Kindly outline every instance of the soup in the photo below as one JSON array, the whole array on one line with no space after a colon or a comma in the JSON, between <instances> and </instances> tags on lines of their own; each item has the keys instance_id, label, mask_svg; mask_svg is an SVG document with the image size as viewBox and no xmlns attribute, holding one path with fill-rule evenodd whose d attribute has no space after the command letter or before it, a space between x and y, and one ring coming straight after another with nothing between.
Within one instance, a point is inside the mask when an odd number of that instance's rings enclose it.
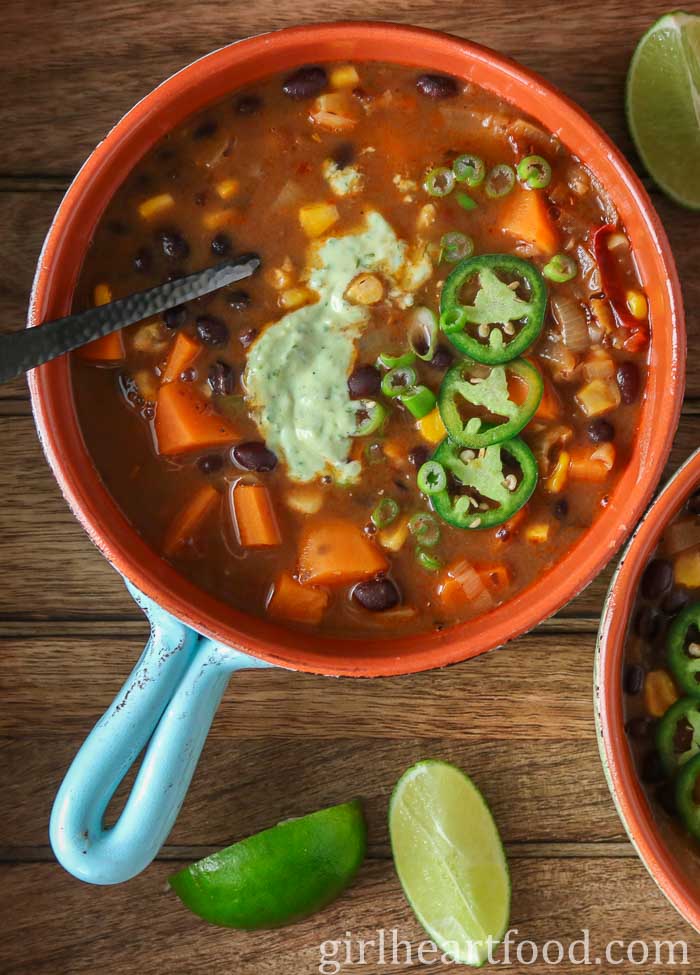
<instances>
[{"instance_id":1,"label":"soup","mask_svg":"<svg viewBox=\"0 0 700 975\"><path fill-rule=\"evenodd\" d=\"M684 866L697 871L700 853L700 599L700 491L688 499L680 512L666 528L657 551L643 574L625 648L623 682L627 736L639 776L664 839Z\"/></svg>"},{"instance_id":2,"label":"soup","mask_svg":"<svg viewBox=\"0 0 700 975\"><path fill-rule=\"evenodd\" d=\"M482 615L511 598L559 560L594 522L625 466L634 441L649 341L648 307L625 230L596 178L557 139L492 94L450 78L382 63L311 65L231 95L169 133L137 166L104 213L84 262L75 309L105 302L244 252L260 255L262 270L246 281L95 342L73 357L73 383L80 424L95 466L118 504L147 542L199 586L248 613L346 636L428 631Z\"/></svg>"}]
</instances>

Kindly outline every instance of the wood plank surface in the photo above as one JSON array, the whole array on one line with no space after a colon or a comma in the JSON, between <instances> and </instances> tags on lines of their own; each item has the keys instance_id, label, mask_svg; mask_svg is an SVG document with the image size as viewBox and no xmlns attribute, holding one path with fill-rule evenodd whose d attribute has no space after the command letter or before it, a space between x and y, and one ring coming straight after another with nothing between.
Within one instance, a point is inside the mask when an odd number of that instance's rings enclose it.
<instances>
[{"instance_id":1,"label":"wood plank surface","mask_svg":"<svg viewBox=\"0 0 700 975\"><path fill-rule=\"evenodd\" d=\"M502 963L490 970L622 973L700 971L700 940L665 901L626 840L601 771L593 725L592 672L595 632L611 568L556 617L503 650L438 672L378 681L332 680L271 670L237 674L224 698L180 817L157 862L127 885L96 889L73 880L54 863L46 829L54 794L83 737L117 691L142 648L148 629L122 583L74 521L46 465L35 434L24 379L0 388L0 775L0 971L5 975L92 975L105 969L116 975L286 975L453 971L453 966L420 963L414 949L425 938L406 903L391 864L386 822L387 797L403 769L424 756L442 757L470 771L490 802L507 846L513 881L512 926L541 949L549 938L568 944L590 929L591 964ZM626 129L623 107L624 75L636 39L666 8L657 0L604 0L594 6L541 0L524 6L501 0L478 6L447 0L410 0L402 5L332 0L323 7L301 0L293 8L260 0L244 5L208 0L117 0L107 3L4 0L0 33L2 154L0 158L0 330L23 326L35 262L61 196L87 154L116 120L155 84L199 55L248 34L318 19L390 19L443 29L499 49L543 74L589 111L641 171ZM284 818L357 796L362 796L369 826L369 856L352 888L321 914L277 932L239 933L209 927L187 913L167 888L166 877L183 864ZM664 199L642 173L672 243L683 285L691 351L700 343L699 219ZM700 372L690 368L685 406L668 470L672 471L700 442ZM412 944L412 956L382 962L373 947L358 961L359 940L376 939L378 927ZM646 965L634 958L605 962L605 943L642 938L652 951ZM688 963L671 965L664 953L654 958L654 939L688 942ZM321 943L352 939L352 956L342 946L322 971ZM111 808L117 811L130 782L127 778Z\"/></svg>"}]
</instances>

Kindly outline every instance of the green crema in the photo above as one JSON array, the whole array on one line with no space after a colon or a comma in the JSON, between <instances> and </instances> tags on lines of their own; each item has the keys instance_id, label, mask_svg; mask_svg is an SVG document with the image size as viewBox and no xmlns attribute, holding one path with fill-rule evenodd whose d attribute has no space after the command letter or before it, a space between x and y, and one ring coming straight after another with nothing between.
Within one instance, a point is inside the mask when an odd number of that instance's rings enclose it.
<instances>
[{"instance_id":1,"label":"green crema","mask_svg":"<svg viewBox=\"0 0 700 975\"><path fill-rule=\"evenodd\" d=\"M356 481L361 471L361 462L348 460L352 434L356 432L358 403L350 399L346 382L355 360L355 345L369 319L369 309L346 301L344 295L351 281L362 271L379 271L391 284L390 297L404 304L410 304L416 269L407 261L407 246L378 212L368 212L363 231L328 239L310 248L306 281L319 296L318 302L293 311L267 327L249 351L245 377L248 401L267 445L286 461L290 478L304 482L326 473L343 482Z\"/></svg>"}]
</instances>

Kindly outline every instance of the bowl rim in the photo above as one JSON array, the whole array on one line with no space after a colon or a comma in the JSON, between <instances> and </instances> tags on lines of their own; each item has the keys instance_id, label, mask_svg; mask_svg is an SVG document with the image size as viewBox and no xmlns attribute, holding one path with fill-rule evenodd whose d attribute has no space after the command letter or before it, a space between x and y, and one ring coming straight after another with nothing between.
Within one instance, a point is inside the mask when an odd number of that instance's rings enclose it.
<instances>
[{"instance_id":1,"label":"bowl rim","mask_svg":"<svg viewBox=\"0 0 700 975\"><path fill-rule=\"evenodd\" d=\"M623 826L646 868L662 892L681 915L696 931L700 932L700 893L693 894L688 880L660 835L650 806L636 770L624 727L622 668L628 626L640 578L666 527L681 509L690 493L700 485L700 447L677 470L655 498L628 543L612 578L606 599L596 645L594 690L596 727L600 754L607 782Z\"/></svg>"},{"instance_id":2,"label":"bowl rim","mask_svg":"<svg viewBox=\"0 0 700 975\"><path fill-rule=\"evenodd\" d=\"M71 404L69 364L58 359L31 372L29 382L36 425L46 456L67 502L90 537L117 570L177 618L214 639L282 667L339 676L381 676L411 673L459 662L503 644L536 626L578 594L611 559L644 509L662 473L680 413L684 380L685 327L680 287L670 246L652 203L630 165L599 126L577 105L533 72L481 45L428 29L383 22L345 21L288 28L242 40L206 55L178 71L139 101L113 128L83 164L58 209L40 255L29 307L29 326L67 312L80 265L92 231L115 187L120 164L125 174L171 126L163 122L169 111L221 81L230 70L274 60L280 71L314 60L328 61L357 55L358 60L381 60L452 73L496 91L521 111L538 118L537 110L560 121L556 127L541 119L550 131L573 133L567 145L575 152L572 141L596 154L594 172L605 169L617 188L612 195L618 210L624 200L625 222L637 255L656 267L654 280L669 328L652 331L652 360L658 346L667 359L668 375L661 380L651 368L638 429L631 460L611 496L611 504L557 564L540 575L533 584L484 617L435 632L373 640L319 636L297 631L237 612L189 582L147 547L107 492L87 454ZM219 97L211 94L184 112L179 120ZM651 448L651 427L661 431L662 443Z\"/></svg>"}]
</instances>

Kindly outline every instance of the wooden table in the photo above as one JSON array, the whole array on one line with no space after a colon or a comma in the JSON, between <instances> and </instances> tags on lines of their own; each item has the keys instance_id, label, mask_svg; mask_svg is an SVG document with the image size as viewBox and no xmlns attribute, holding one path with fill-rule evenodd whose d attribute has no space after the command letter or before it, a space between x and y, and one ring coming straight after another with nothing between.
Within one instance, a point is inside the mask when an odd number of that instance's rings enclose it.
<instances>
[{"instance_id":1,"label":"wooden table","mask_svg":"<svg viewBox=\"0 0 700 975\"><path fill-rule=\"evenodd\" d=\"M70 759L140 653L147 629L120 580L89 542L63 503L37 443L24 382L0 388L0 468L2 752L0 779L1 932L0 969L7 975L61 975L96 972L186 975L301 975L319 971L319 943L327 939L370 938L379 926L415 942L423 938L398 886L387 845L386 808L392 784L409 764L424 756L441 756L467 769L487 795L507 846L514 885L512 921L522 939L571 941L588 927L594 952L613 939L687 939L691 972L700 968L700 940L666 902L629 845L609 797L597 753L591 699L595 634L609 571L550 622L505 649L441 672L372 682L326 679L274 671L242 673L227 693L177 825L155 864L137 879L116 888L93 889L69 877L54 863L46 833L52 799ZM311 0L299 0L288 15L281 4L122 0L112 3L4 1L0 48L4 79L0 124L4 142L0 166L0 322L22 323L34 265L55 208L79 164L114 121L157 82L196 57L241 36L319 17L374 16L445 29L499 49L538 71L584 106L636 163L623 117L623 79L636 38L666 7L653 0L608 0L594 4L492 0L487 4L410 0L404 5L329 0L321 12ZM165 887L165 877L179 865L289 816L344 800L359 793L366 799L370 854L355 885L324 913L283 931L245 934L208 927L187 913ZM691 345L700 340L697 218L652 192L674 249L685 291ZM700 373L690 370L687 398L669 469L674 469L700 440ZM419 971L419 963L381 966L370 949L365 964L343 964L342 972ZM610 965L574 966L563 963L556 971L610 971ZM642 970L627 962L614 968L622 973ZM515 970L552 971L542 963ZM643 971L672 970L650 962Z\"/></svg>"}]
</instances>

